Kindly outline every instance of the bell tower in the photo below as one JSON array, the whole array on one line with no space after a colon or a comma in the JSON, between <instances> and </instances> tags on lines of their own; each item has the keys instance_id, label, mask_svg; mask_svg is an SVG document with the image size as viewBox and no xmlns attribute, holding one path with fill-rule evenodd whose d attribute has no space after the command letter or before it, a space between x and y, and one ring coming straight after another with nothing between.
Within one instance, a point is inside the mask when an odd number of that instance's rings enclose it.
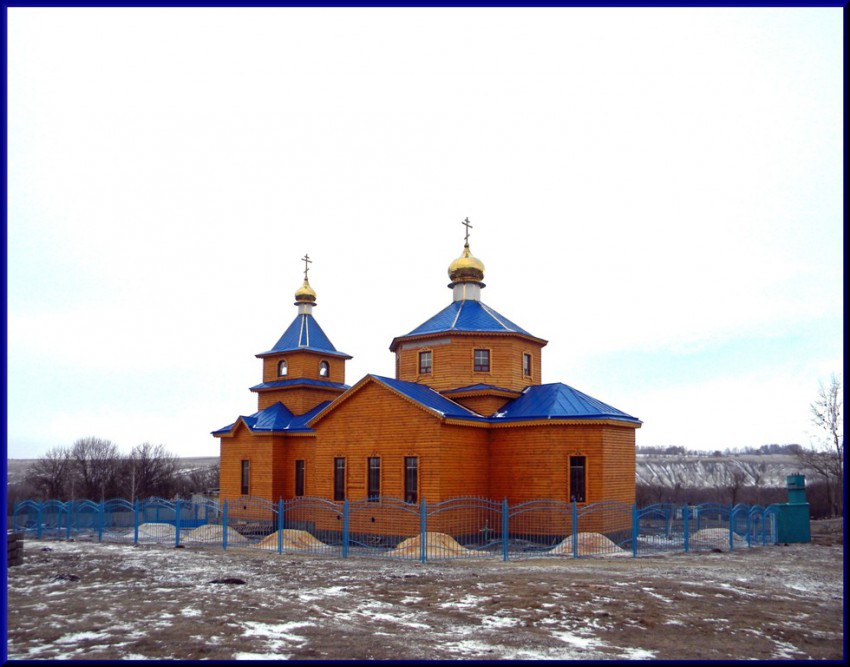
<instances>
[{"instance_id":1,"label":"bell tower","mask_svg":"<svg viewBox=\"0 0 850 667\"><path fill-rule=\"evenodd\" d=\"M427 385L482 415L490 415L529 386L541 384L541 350L548 342L532 335L481 301L485 268L483 262L472 254L469 243L470 222L467 217L462 223L466 228L463 251L448 267L449 287L452 291L452 303L440 312L406 335L394 338L389 349L396 354L396 378Z\"/></svg>"},{"instance_id":2,"label":"bell tower","mask_svg":"<svg viewBox=\"0 0 850 667\"><path fill-rule=\"evenodd\" d=\"M270 350L254 355L263 360L262 382L250 388L258 394L258 409L262 410L280 401L295 415L302 415L325 401L335 399L348 388L345 384L345 362L352 357L336 349L313 316L312 311L316 304L316 293L309 283L308 275L312 261L306 253L302 260L305 264L303 284L295 293L296 316L284 333Z\"/></svg>"}]
</instances>

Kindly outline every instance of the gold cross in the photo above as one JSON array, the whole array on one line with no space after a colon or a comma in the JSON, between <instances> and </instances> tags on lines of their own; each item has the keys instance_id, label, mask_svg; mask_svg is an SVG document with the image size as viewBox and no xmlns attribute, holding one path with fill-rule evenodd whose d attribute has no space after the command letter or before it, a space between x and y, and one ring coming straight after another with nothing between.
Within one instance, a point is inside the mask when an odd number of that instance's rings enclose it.
<instances>
[{"instance_id":1,"label":"gold cross","mask_svg":"<svg viewBox=\"0 0 850 667\"><path fill-rule=\"evenodd\" d=\"M306 281L307 279L309 269L309 265L313 261L309 259L309 255L305 253L305 255L302 259L305 263L304 275L305 279Z\"/></svg>"},{"instance_id":2,"label":"gold cross","mask_svg":"<svg viewBox=\"0 0 850 667\"><path fill-rule=\"evenodd\" d=\"M466 217L464 221L461 223L466 227L465 238L465 244L468 245L469 229L473 227L472 226L468 219L468 217Z\"/></svg>"}]
</instances>

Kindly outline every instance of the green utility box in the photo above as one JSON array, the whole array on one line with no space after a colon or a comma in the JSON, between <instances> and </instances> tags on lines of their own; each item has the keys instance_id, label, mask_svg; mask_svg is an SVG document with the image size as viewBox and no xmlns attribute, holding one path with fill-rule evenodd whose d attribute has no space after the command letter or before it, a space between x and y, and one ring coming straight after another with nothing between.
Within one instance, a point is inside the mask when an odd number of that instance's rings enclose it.
<instances>
[{"instance_id":1,"label":"green utility box","mask_svg":"<svg viewBox=\"0 0 850 667\"><path fill-rule=\"evenodd\" d=\"M809 505L806 499L805 490L805 476L800 474L786 476L788 495L788 503L776 505L776 542L781 543L807 543L811 541L810 526L810 516Z\"/></svg>"}]
</instances>

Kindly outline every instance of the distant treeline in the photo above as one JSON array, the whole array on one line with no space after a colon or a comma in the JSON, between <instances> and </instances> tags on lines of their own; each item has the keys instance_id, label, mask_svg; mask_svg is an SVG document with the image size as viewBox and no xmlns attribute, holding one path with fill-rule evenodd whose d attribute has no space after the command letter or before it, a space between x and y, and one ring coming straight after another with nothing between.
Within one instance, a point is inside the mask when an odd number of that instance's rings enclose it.
<instances>
[{"instance_id":1,"label":"distant treeline","mask_svg":"<svg viewBox=\"0 0 850 667\"><path fill-rule=\"evenodd\" d=\"M758 447L726 448L722 450L696 450L688 449L682 446L637 446L636 451L638 455L675 456L698 456L709 457L755 455L798 455L802 449L798 444L768 444Z\"/></svg>"},{"instance_id":2,"label":"distant treeline","mask_svg":"<svg viewBox=\"0 0 850 667\"><path fill-rule=\"evenodd\" d=\"M769 487L761 485L739 485L734 482L724 485L691 487L679 485L673 487L637 482L636 487L636 503L639 508L658 503L682 504L697 505L703 503L718 503L726 505L744 504L765 506L776 503L784 503L788 501L788 492L786 487ZM810 518L821 519L835 516L828 488L824 481L816 479L806 481L806 499L810 507Z\"/></svg>"},{"instance_id":3,"label":"distant treeline","mask_svg":"<svg viewBox=\"0 0 850 667\"><path fill-rule=\"evenodd\" d=\"M121 453L113 442L95 437L78 439L72 446L57 446L33 462L25 472L22 480L8 483L7 490L10 511L14 503L23 500L87 500L98 501L116 498L136 499L154 496L168 498L179 496L184 498L196 493L206 494L219 486L219 464L189 469L181 466L180 459L160 444L143 443L134 447L128 455Z\"/></svg>"}]
</instances>

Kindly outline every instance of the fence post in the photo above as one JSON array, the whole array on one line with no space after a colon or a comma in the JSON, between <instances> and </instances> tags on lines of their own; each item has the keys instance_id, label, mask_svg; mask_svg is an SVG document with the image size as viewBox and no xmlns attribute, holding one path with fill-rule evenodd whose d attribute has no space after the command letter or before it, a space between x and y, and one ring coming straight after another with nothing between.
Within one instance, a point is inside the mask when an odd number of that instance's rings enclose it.
<instances>
[{"instance_id":1,"label":"fence post","mask_svg":"<svg viewBox=\"0 0 850 667\"><path fill-rule=\"evenodd\" d=\"M227 546L228 522L228 502L226 498L223 503L223 508L222 517L223 521L222 528L222 547L226 552Z\"/></svg>"},{"instance_id":2,"label":"fence post","mask_svg":"<svg viewBox=\"0 0 850 667\"><path fill-rule=\"evenodd\" d=\"M278 506L278 553L281 554L282 552L284 523L283 519L284 507L284 502L280 496Z\"/></svg>"},{"instance_id":3,"label":"fence post","mask_svg":"<svg viewBox=\"0 0 850 667\"><path fill-rule=\"evenodd\" d=\"M43 502L39 502L37 508L37 524L36 531L37 539L40 540L42 531L42 514Z\"/></svg>"},{"instance_id":4,"label":"fence post","mask_svg":"<svg viewBox=\"0 0 850 667\"><path fill-rule=\"evenodd\" d=\"M682 511L683 519L684 552L687 553L689 549L689 507L686 502Z\"/></svg>"},{"instance_id":5,"label":"fence post","mask_svg":"<svg viewBox=\"0 0 850 667\"><path fill-rule=\"evenodd\" d=\"M140 503L137 497L134 502L134 545L138 545L139 517Z\"/></svg>"},{"instance_id":6,"label":"fence post","mask_svg":"<svg viewBox=\"0 0 850 667\"><path fill-rule=\"evenodd\" d=\"M578 557L578 524L577 503L574 499L572 503L572 550L574 559Z\"/></svg>"},{"instance_id":7,"label":"fence post","mask_svg":"<svg viewBox=\"0 0 850 667\"><path fill-rule=\"evenodd\" d=\"M633 504L632 509L632 545L633 557L636 557L637 554L639 525L638 527L639 521L638 510L636 504Z\"/></svg>"},{"instance_id":8,"label":"fence post","mask_svg":"<svg viewBox=\"0 0 850 667\"><path fill-rule=\"evenodd\" d=\"M504 497L502 505L502 516L501 520L502 528L502 544L503 560L508 561L508 542L509 520L509 510L507 498Z\"/></svg>"},{"instance_id":9,"label":"fence post","mask_svg":"<svg viewBox=\"0 0 850 667\"><path fill-rule=\"evenodd\" d=\"M182 509L181 505L181 501L179 496L175 502L175 548L179 546L180 542L180 517Z\"/></svg>"},{"instance_id":10,"label":"fence post","mask_svg":"<svg viewBox=\"0 0 850 667\"><path fill-rule=\"evenodd\" d=\"M421 562L425 562L427 558L427 515L426 502L423 496L420 506L420 558Z\"/></svg>"},{"instance_id":11,"label":"fence post","mask_svg":"<svg viewBox=\"0 0 850 667\"><path fill-rule=\"evenodd\" d=\"M69 500L67 503L68 509L68 521L66 537L67 541L71 539L72 522L73 512L73 500Z\"/></svg>"},{"instance_id":12,"label":"fence post","mask_svg":"<svg viewBox=\"0 0 850 667\"><path fill-rule=\"evenodd\" d=\"M729 545L730 553L733 549L734 525L734 505L730 503L729 526Z\"/></svg>"},{"instance_id":13,"label":"fence post","mask_svg":"<svg viewBox=\"0 0 850 667\"><path fill-rule=\"evenodd\" d=\"M343 554L343 558L347 558L349 553L349 513L350 507L348 498L345 498L343 502Z\"/></svg>"},{"instance_id":14,"label":"fence post","mask_svg":"<svg viewBox=\"0 0 850 667\"><path fill-rule=\"evenodd\" d=\"M102 535L104 519L104 503L102 500L98 505L98 521L97 525L98 535L98 542L102 542Z\"/></svg>"}]
</instances>

